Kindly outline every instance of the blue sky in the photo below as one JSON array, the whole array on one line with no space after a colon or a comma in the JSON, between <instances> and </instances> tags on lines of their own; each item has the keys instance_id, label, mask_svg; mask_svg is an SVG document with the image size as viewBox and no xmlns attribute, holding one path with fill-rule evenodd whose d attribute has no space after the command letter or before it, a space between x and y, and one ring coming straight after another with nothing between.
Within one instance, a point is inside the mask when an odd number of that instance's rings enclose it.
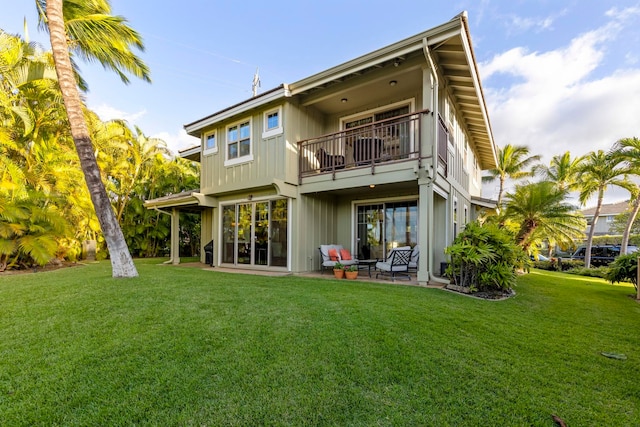
<instances>
[{"instance_id":1,"label":"blue sky","mask_svg":"<svg viewBox=\"0 0 640 427\"><path fill-rule=\"evenodd\" d=\"M206 0L183 0L179 2L112 0L113 13L126 17L144 39L147 50L139 55L151 68L153 84L135 81L126 86L114 75L95 65L82 64L82 74L89 83L88 105L104 119L123 118L139 126L146 134L164 139L174 151L196 144L197 140L185 134L183 125L251 97L251 81L256 70L260 69L261 91L298 80L446 22L465 9L468 13L471 33L496 143L527 145L547 163L553 155L569 151L575 156L599 149L607 149L620 138L640 135L640 0L546 0L360 1L328 1L213 2ZM0 28L11 33L23 34L23 17L27 19L31 39L48 47L47 35L37 30L35 0L19 1L2 0ZM609 191L608 201L620 201L628 196L623 192ZM495 188L487 187L484 196L495 197Z\"/></svg>"}]
</instances>

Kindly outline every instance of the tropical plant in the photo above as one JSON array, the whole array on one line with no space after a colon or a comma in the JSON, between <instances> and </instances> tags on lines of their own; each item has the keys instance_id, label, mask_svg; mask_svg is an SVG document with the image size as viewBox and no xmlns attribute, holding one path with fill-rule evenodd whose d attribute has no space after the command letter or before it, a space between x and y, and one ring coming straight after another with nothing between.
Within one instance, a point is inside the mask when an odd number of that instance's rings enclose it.
<instances>
[{"instance_id":1,"label":"tropical plant","mask_svg":"<svg viewBox=\"0 0 640 427\"><path fill-rule=\"evenodd\" d=\"M540 155L529 156L529 151L528 147L507 144L502 148L498 148L497 157L498 162L497 167L488 171L489 175L482 178L482 182L491 182L498 178L499 182L499 191L497 201L498 207L502 207L502 198L504 191L505 183L507 179L516 180L533 176L535 172L535 169L526 170L536 162L540 160Z\"/></svg>"},{"instance_id":2,"label":"tropical plant","mask_svg":"<svg viewBox=\"0 0 640 427\"><path fill-rule=\"evenodd\" d=\"M640 175L640 139L634 137L632 138L625 138L617 141L613 148L613 155L623 160L635 175ZM628 214L626 225L624 229L621 248L621 254L626 254L630 236L635 220L640 209L640 186L637 182L632 182L633 186L629 190L631 194L631 208Z\"/></svg>"},{"instance_id":3,"label":"tropical plant","mask_svg":"<svg viewBox=\"0 0 640 427\"><path fill-rule=\"evenodd\" d=\"M634 191L635 185L626 177L630 170L624 166L620 157L610 153L606 153L601 150L587 154L579 169L580 177L580 190L579 199L581 204L585 205L592 196L596 195L596 206L590 229L587 238L585 260L585 267L590 268L591 249L596 226L600 213L605 192L609 186L617 186L626 189L631 192Z\"/></svg>"},{"instance_id":4,"label":"tropical plant","mask_svg":"<svg viewBox=\"0 0 640 427\"><path fill-rule=\"evenodd\" d=\"M527 253L534 243L546 240L556 243L570 244L576 239L583 238L586 221L581 213L573 206L565 201L567 194L567 190L561 189L550 181L542 181L535 183L529 183L522 185L517 185L513 193L507 193L504 216L510 219L519 226L516 236L516 241Z\"/></svg>"},{"instance_id":5,"label":"tropical plant","mask_svg":"<svg viewBox=\"0 0 640 427\"><path fill-rule=\"evenodd\" d=\"M626 254L618 256L615 261L610 264L604 278L612 283L621 282L631 282L634 286L637 293L638 287L637 279L638 271L638 254Z\"/></svg>"},{"instance_id":6,"label":"tropical plant","mask_svg":"<svg viewBox=\"0 0 640 427\"><path fill-rule=\"evenodd\" d=\"M465 228L455 239L452 245L446 248L445 252L451 259L446 271L447 276L451 278L455 285L467 288L471 291L482 290L510 290L514 285L517 277L516 270L528 268L530 261L522 248L515 244L513 235L496 224L486 223L482 225L477 222L472 222L467 224Z\"/></svg>"},{"instance_id":7,"label":"tropical plant","mask_svg":"<svg viewBox=\"0 0 640 427\"><path fill-rule=\"evenodd\" d=\"M87 60L97 60L105 67L114 70L124 82L128 82L125 71L149 81L148 69L131 50L132 46L143 49L142 41L138 34L128 26L123 18L110 16L110 6L108 0L66 0L63 7L63 0L37 0L37 4L40 8L42 21L46 23L50 38L54 62L71 131L87 186L109 250L113 277L134 277L138 275L101 178L89 132L83 113L83 106L76 80L77 70L72 63L70 50Z\"/></svg>"},{"instance_id":8,"label":"tropical plant","mask_svg":"<svg viewBox=\"0 0 640 427\"><path fill-rule=\"evenodd\" d=\"M75 256L74 245L66 238L75 218L69 215L70 209L69 197L74 187L73 160L68 156L69 151L65 145L68 135L59 129L62 118L59 93L50 55L35 44L25 42L18 36L13 36L0 31L0 124L0 219L0 270L45 264L56 257Z\"/></svg>"},{"instance_id":9,"label":"tropical plant","mask_svg":"<svg viewBox=\"0 0 640 427\"><path fill-rule=\"evenodd\" d=\"M579 177L578 170L583 160L583 157L577 157L572 159L569 150L563 154L554 156L551 160L549 166L542 165L536 166L535 171L542 176L543 180L553 182L561 190L565 190L572 191L578 189Z\"/></svg>"}]
</instances>

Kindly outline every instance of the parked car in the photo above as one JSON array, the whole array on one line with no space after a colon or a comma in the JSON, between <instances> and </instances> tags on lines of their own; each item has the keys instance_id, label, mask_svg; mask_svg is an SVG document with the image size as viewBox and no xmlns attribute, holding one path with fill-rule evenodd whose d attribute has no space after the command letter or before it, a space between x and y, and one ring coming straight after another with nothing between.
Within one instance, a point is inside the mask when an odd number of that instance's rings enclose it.
<instances>
[{"instance_id":1,"label":"parked car","mask_svg":"<svg viewBox=\"0 0 640 427\"><path fill-rule=\"evenodd\" d=\"M591 247L591 265L595 267L604 266L608 265L616 259L620 254L621 249L620 245L596 245ZM584 260L586 252L586 246L580 246L572 255L570 259L573 260ZM627 253L632 253L637 251L639 247L629 245L627 248Z\"/></svg>"}]
</instances>

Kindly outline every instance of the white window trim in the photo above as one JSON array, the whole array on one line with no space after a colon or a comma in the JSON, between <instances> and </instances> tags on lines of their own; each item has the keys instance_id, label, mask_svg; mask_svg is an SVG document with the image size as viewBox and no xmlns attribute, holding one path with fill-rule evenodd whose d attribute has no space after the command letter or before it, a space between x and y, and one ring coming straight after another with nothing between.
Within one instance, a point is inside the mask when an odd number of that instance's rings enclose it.
<instances>
[{"instance_id":1,"label":"white window trim","mask_svg":"<svg viewBox=\"0 0 640 427\"><path fill-rule=\"evenodd\" d=\"M283 133L282 112L282 106L266 111L263 115L263 130L262 137L263 139L278 135ZM268 116L276 111L278 115L278 127L272 129L268 129Z\"/></svg>"},{"instance_id":2,"label":"white window trim","mask_svg":"<svg viewBox=\"0 0 640 427\"><path fill-rule=\"evenodd\" d=\"M203 155L213 154L218 152L219 140L218 136L216 131L212 131L204 134L203 147ZM207 139L210 135L214 135L215 137L216 144L214 148L207 148Z\"/></svg>"},{"instance_id":3,"label":"white window trim","mask_svg":"<svg viewBox=\"0 0 640 427\"><path fill-rule=\"evenodd\" d=\"M231 166L252 161L253 161L253 143L254 145L252 118L250 117L235 122L230 124L225 127L225 159L224 166ZM249 129L250 151L248 155L242 156L232 159L228 159L228 134L230 128L241 124L246 122L248 121L249 125ZM240 148L238 145L238 150Z\"/></svg>"}]
</instances>

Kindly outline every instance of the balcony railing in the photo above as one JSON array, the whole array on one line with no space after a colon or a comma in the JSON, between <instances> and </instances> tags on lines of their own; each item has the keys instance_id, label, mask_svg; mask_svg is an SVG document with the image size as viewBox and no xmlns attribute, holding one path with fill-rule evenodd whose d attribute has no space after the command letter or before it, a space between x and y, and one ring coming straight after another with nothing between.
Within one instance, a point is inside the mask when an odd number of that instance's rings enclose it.
<instances>
[{"instance_id":1,"label":"balcony railing","mask_svg":"<svg viewBox=\"0 0 640 427\"><path fill-rule=\"evenodd\" d=\"M344 170L356 168L371 168L371 174L375 173L375 167L385 163L416 159L420 159L421 133L421 117L429 111L425 110L362 125L338 132L298 142L299 154L299 179L301 184L303 177L319 174L332 174L335 180L336 173Z\"/></svg>"}]
</instances>

